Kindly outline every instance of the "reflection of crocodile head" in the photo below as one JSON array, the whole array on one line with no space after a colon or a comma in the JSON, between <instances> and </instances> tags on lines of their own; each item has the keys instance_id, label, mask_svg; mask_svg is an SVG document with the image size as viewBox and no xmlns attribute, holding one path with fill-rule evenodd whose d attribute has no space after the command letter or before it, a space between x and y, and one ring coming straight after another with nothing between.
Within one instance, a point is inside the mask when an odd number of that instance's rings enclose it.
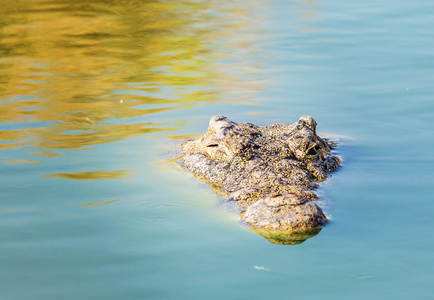
<instances>
[{"instance_id":1,"label":"reflection of crocodile head","mask_svg":"<svg viewBox=\"0 0 434 300\"><path fill-rule=\"evenodd\" d=\"M332 172L339 166L341 159L330 152L331 144L316 135L316 121L308 116L303 116L293 124L274 124L267 126L259 126L249 123L236 123L222 116L216 116L211 118L208 130L202 138L182 144L182 149L185 154L179 162L201 180L208 183L225 197L236 202L246 210L241 221L256 229L278 232L278 236L286 236L285 240L291 240L287 235L310 236L302 234L323 225L327 219L320 208L313 201L317 196L311 191L317 187L316 182L325 180L328 173ZM272 240L283 240L278 238L268 238Z\"/></svg>"},{"instance_id":2,"label":"reflection of crocodile head","mask_svg":"<svg viewBox=\"0 0 434 300\"><path fill-rule=\"evenodd\" d=\"M272 243L282 245L295 245L303 243L304 241L317 235L321 230L321 228L316 228L308 230L301 232L296 232L276 230L268 230L260 229L252 227L251 229L253 232L262 236Z\"/></svg>"}]
</instances>

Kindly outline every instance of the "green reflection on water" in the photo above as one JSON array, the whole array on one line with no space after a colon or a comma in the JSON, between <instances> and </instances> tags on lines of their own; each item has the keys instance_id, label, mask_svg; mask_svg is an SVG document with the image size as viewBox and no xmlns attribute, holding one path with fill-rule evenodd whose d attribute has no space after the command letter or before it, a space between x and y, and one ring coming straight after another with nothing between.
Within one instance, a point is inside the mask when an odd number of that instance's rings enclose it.
<instances>
[{"instance_id":1,"label":"green reflection on water","mask_svg":"<svg viewBox=\"0 0 434 300\"><path fill-rule=\"evenodd\" d=\"M17 125L0 133L0 149L14 149L25 146L35 146L51 149L75 149L86 146L117 141L133 136L176 129L181 124L175 120L164 122L151 121L149 117L203 102L214 102L232 91L251 85L256 90L262 88L255 78L255 68L243 66L243 72L229 72L235 63L221 63L229 58L233 61L235 54L227 49L227 38L243 28L250 26L254 21L245 17L247 10L220 4L216 1L117 1L113 3L105 1L58 1L35 0L31 1L3 1L0 10L0 69L0 122ZM246 44L246 40L240 39L238 47ZM247 101L241 97L236 101Z\"/></svg>"}]
</instances>

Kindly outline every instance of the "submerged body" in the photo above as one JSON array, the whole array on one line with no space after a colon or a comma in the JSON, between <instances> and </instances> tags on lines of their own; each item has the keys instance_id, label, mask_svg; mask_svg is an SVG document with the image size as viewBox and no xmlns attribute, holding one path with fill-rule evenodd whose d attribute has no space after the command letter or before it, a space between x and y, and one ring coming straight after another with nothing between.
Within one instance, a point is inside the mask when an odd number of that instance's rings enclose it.
<instances>
[{"instance_id":1,"label":"submerged body","mask_svg":"<svg viewBox=\"0 0 434 300\"><path fill-rule=\"evenodd\" d=\"M331 144L316 134L316 123L314 119L308 116L303 116L296 122L292 124L274 124L267 126L259 126L249 123L236 123L222 116L216 116L211 118L209 127L205 135L194 141L185 142L182 146L183 155L178 162L201 180L209 184L224 197L237 202L239 206L246 210L242 218L243 222L254 228L260 229L293 232L300 232L317 228L326 222L327 218L319 207L313 202L317 197L312 191L318 186L316 182L325 180L327 175L337 169L341 161L339 157L331 153Z\"/></svg>"}]
</instances>

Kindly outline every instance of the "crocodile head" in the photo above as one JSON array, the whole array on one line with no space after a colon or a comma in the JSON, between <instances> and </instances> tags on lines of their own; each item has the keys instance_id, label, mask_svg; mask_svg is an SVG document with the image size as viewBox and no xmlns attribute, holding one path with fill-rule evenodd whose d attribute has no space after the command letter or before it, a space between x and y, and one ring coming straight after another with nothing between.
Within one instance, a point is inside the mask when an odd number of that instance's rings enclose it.
<instances>
[{"instance_id":1,"label":"crocodile head","mask_svg":"<svg viewBox=\"0 0 434 300\"><path fill-rule=\"evenodd\" d=\"M316 229L327 220L321 209L311 201L317 198L313 191L317 186L317 182L322 181L339 166L341 161L339 157L331 153L331 144L316 134L316 122L311 116L303 116L294 124L274 124L267 126L258 126L251 123L240 123L234 122L223 116L213 116L210 121L208 129L204 135L196 140L186 142L181 146L184 154L179 163L201 180L211 185L215 191L246 210L242 221L257 230L266 230L278 231L279 237L282 231L293 233ZM271 205L270 199L282 199L279 205Z\"/></svg>"}]
</instances>

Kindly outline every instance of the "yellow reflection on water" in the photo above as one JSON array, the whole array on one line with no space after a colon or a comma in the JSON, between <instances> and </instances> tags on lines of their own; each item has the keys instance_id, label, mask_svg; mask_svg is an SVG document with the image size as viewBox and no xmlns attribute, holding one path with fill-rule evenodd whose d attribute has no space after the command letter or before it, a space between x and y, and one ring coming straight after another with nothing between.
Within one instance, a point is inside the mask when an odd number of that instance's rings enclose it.
<instances>
[{"instance_id":1,"label":"yellow reflection on water","mask_svg":"<svg viewBox=\"0 0 434 300\"><path fill-rule=\"evenodd\" d=\"M44 157L50 158L54 157L58 157L62 156L62 154L57 152L47 151L34 151L32 152L26 152L29 154L33 154L38 155Z\"/></svg>"},{"instance_id":2,"label":"yellow reflection on water","mask_svg":"<svg viewBox=\"0 0 434 300\"><path fill-rule=\"evenodd\" d=\"M110 204L118 205L120 204L120 200L114 200L106 201L102 200L99 200L95 201L87 203L77 203L76 205L84 207L101 207Z\"/></svg>"},{"instance_id":3,"label":"yellow reflection on water","mask_svg":"<svg viewBox=\"0 0 434 300\"><path fill-rule=\"evenodd\" d=\"M13 160L4 160L3 162L7 163L20 164L26 164L41 163L40 161L36 161L24 159L17 159Z\"/></svg>"},{"instance_id":4,"label":"yellow reflection on water","mask_svg":"<svg viewBox=\"0 0 434 300\"><path fill-rule=\"evenodd\" d=\"M120 178L130 174L133 170L117 170L113 171L105 170L94 170L96 171L91 171L71 173L62 173L43 175L42 177L52 178L53 177L68 179L79 180L88 180L111 179L120 179Z\"/></svg>"},{"instance_id":5,"label":"yellow reflection on water","mask_svg":"<svg viewBox=\"0 0 434 300\"><path fill-rule=\"evenodd\" d=\"M19 1L3 1L0 10L0 122L22 125L0 132L0 149L10 149L26 146L37 146L48 149L75 149L92 145L111 142L139 135L171 130L181 125L172 121L160 122L150 117L204 102L213 102L230 95L230 101L248 101L248 91L261 89L261 80L258 64L236 61L244 55L243 48L253 49L254 33L244 37L238 33L256 22L249 15L249 6L232 4L221 5L220 1L147 1L143 0L99 1L85 2L73 0L52 1L42 0L23 0Z\"/></svg>"}]
</instances>

